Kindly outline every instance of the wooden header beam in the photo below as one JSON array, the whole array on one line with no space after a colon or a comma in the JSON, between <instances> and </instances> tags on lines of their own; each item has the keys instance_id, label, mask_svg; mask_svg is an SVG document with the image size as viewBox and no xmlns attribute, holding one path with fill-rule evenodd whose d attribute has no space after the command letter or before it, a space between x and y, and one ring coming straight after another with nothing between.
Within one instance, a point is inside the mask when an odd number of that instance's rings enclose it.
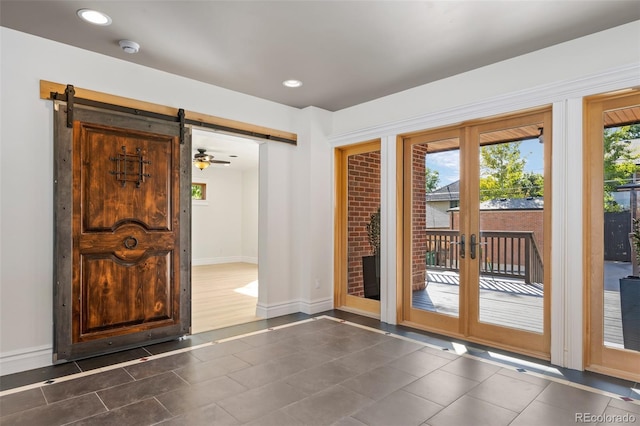
<instances>
[{"instance_id":1,"label":"wooden header beam","mask_svg":"<svg viewBox=\"0 0 640 426\"><path fill-rule=\"evenodd\" d=\"M231 134L235 129L238 134L244 136L261 135L260 139L275 140L293 144L297 144L297 134L269 128L195 112L185 111L185 121L189 124L218 127ZM85 89L74 87L75 97L113 105L165 115L178 117L179 109L166 106ZM40 80L40 99L52 100L52 93L64 94L67 86L63 84L48 81Z\"/></svg>"}]
</instances>

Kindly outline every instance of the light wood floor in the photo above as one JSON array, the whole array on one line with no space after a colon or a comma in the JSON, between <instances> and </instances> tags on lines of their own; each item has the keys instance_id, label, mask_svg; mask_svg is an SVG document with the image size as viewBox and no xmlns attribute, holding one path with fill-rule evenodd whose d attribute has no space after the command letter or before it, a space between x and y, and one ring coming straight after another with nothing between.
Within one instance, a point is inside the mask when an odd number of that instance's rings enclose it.
<instances>
[{"instance_id":1,"label":"light wood floor","mask_svg":"<svg viewBox=\"0 0 640 426\"><path fill-rule=\"evenodd\" d=\"M192 267L192 333L197 333L253 321L261 319L255 315L256 311L258 284L258 266L254 264L242 263L229 263L224 264L196 266Z\"/></svg>"}]
</instances>

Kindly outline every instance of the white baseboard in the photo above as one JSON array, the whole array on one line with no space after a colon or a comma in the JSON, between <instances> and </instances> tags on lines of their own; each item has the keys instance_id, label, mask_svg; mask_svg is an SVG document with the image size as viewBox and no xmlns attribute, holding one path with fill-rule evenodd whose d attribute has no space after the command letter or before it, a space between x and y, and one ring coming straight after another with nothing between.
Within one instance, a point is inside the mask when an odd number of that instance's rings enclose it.
<instances>
[{"instance_id":1,"label":"white baseboard","mask_svg":"<svg viewBox=\"0 0 640 426\"><path fill-rule=\"evenodd\" d=\"M258 258L256 257L242 256L242 261L243 263L258 264Z\"/></svg>"},{"instance_id":2,"label":"white baseboard","mask_svg":"<svg viewBox=\"0 0 640 426\"><path fill-rule=\"evenodd\" d=\"M263 318L271 318L301 312L307 314L313 314L333 309L333 298L327 298L310 302L299 300L284 302L267 306L260 303L257 304L256 313L257 316Z\"/></svg>"},{"instance_id":3,"label":"white baseboard","mask_svg":"<svg viewBox=\"0 0 640 426\"><path fill-rule=\"evenodd\" d=\"M258 302L256 309L256 316L263 318L272 318L289 314L294 313L300 312L299 305L299 301L291 301L267 306Z\"/></svg>"},{"instance_id":4,"label":"white baseboard","mask_svg":"<svg viewBox=\"0 0 640 426\"><path fill-rule=\"evenodd\" d=\"M6 375L25 371L52 365L52 346L44 346L34 347L13 351L5 352L0 354L0 375Z\"/></svg>"},{"instance_id":5,"label":"white baseboard","mask_svg":"<svg viewBox=\"0 0 640 426\"><path fill-rule=\"evenodd\" d=\"M218 264L233 263L239 263L244 262L244 256L227 256L229 257L206 258L192 259L192 266L197 266Z\"/></svg>"},{"instance_id":6,"label":"white baseboard","mask_svg":"<svg viewBox=\"0 0 640 426\"><path fill-rule=\"evenodd\" d=\"M334 301L332 297L327 298L315 300L310 302L304 301L299 301L300 312L307 314L314 314L325 311L332 310L334 307L333 303Z\"/></svg>"}]
</instances>

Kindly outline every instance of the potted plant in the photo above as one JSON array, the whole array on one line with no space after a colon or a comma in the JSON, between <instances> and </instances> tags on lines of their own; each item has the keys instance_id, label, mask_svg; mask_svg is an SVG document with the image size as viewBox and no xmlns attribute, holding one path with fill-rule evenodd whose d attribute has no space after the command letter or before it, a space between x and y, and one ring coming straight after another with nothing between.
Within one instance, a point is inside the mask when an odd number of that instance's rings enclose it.
<instances>
[{"instance_id":1,"label":"potted plant","mask_svg":"<svg viewBox=\"0 0 640 426\"><path fill-rule=\"evenodd\" d=\"M620 279L620 298L622 321L624 348L633 350L640 351L640 278L637 274L637 267L633 270L633 275ZM635 260L634 265L640 265L640 218L634 218L632 221L632 231L629 235L631 247L632 256Z\"/></svg>"},{"instance_id":2,"label":"potted plant","mask_svg":"<svg viewBox=\"0 0 640 426\"><path fill-rule=\"evenodd\" d=\"M365 298L367 298L379 300L380 296L380 206L370 217L370 220L366 227L368 240L373 250L373 255L367 256L363 256L362 260L363 270L364 294Z\"/></svg>"}]
</instances>

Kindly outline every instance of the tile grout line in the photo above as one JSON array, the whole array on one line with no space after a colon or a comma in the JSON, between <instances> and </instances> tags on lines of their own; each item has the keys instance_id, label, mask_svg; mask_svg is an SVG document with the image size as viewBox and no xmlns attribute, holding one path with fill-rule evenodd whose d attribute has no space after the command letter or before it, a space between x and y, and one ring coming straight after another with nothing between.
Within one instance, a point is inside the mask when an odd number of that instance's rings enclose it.
<instances>
[{"instance_id":1,"label":"tile grout line","mask_svg":"<svg viewBox=\"0 0 640 426\"><path fill-rule=\"evenodd\" d=\"M80 372L52 379L48 379L44 382L38 382L11 389L0 391L0 397L24 391L42 387L42 388L56 383L60 383L96 374L122 368L126 371L126 367L178 354L187 352L225 342L265 333L309 322L316 320L313 318L303 320L251 332L200 344L140 358L94 369ZM54 381L50 383L45 383L51 380Z\"/></svg>"},{"instance_id":2,"label":"tile grout line","mask_svg":"<svg viewBox=\"0 0 640 426\"><path fill-rule=\"evenodd\" d=\"M51 383L40 382L0 392L0 397L23 391L46 386L50 384L63 382L137 364L199 349L217 344L265 333L319 320L325 319L385 335L398 339L408 341L434 349L441 350L445 348L386 331L355 323L342 319L325 315L293 322L252 332L208 342L202 344L167 352L129 361L57 378ZM640 406L640 401L633 399L629 401L622 399L621 395L599 389L552 376L548 376L537 372L527 370L521 371L516 367L480 357L465 352L460 354L455 351L456 355L494 365L520 373L529 375L609 397L631 403ZM547 366L542 366L541 370L546 370Z\"/></svg>"},{"instance_id":3,"label":"tile grout line","mask_svg":"<svg viewBox=\"0 0 640 426\"><path fill-rule=\"evenodd\" d=\"M497 361L490 360L467 353L456 353L456 355L483 362L514 371L521 374L526 374L551 381L594 393L600 394L608 397L635 404L640 406L640 401L636 400L629 401L623 400L621 395L578 383L573 382L569 380L546 375L532 371L527 370L520 372L517 367L506 365ZM342 323L355 326L359 328L365 329L396 338L413 342L429 347L442 350L444 348L438 346L415 340L407 337L394 334L394 333L372 328L364 325L352 323L348 321L324 315L316 318L329 319ZM547 366L541 366L543 370L547 370Z\"/></svg>"}]
</instances>

